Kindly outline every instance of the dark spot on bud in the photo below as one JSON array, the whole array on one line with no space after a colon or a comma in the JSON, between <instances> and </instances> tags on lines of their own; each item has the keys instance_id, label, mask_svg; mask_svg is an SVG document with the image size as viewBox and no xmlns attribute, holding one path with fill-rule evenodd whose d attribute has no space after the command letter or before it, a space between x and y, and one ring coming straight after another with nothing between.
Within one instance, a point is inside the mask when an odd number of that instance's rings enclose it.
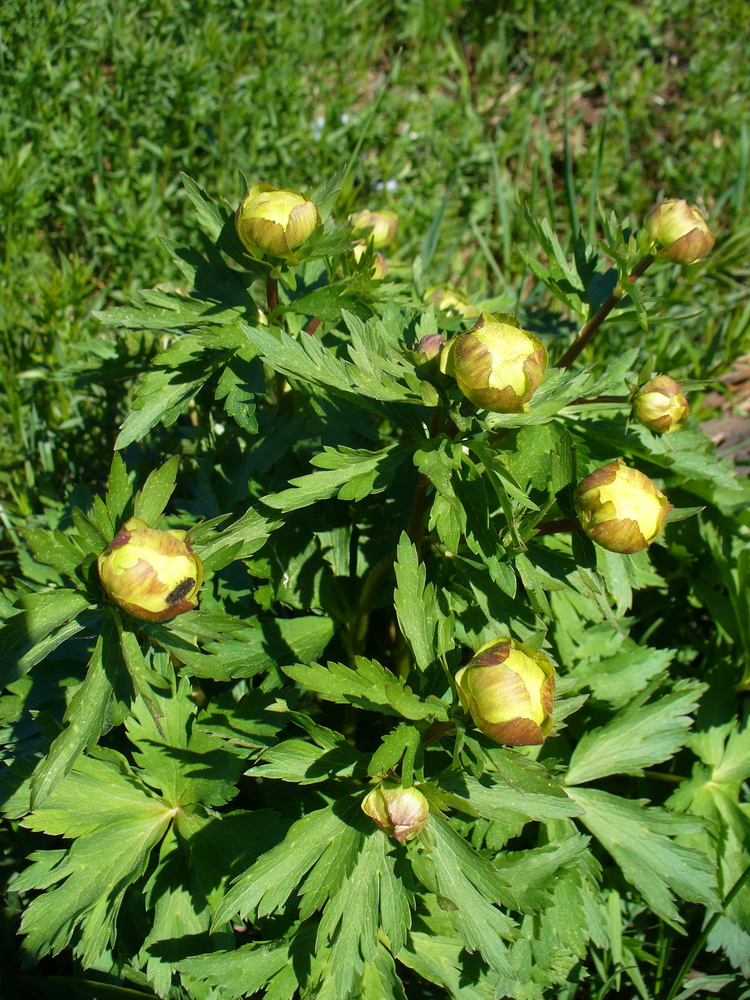
<instances>
[{"instance_id":1,"label":"dark spot on bud","mask_svg":"<svg viewBox=\"0 0 750 1000\"><path fill-rule=\"evenodd\" d=\"M186 578L173 589L166 597L166 601L168 605L173 605L185 598L195 585L195 578Z\"/></svg>"}]
</instances>

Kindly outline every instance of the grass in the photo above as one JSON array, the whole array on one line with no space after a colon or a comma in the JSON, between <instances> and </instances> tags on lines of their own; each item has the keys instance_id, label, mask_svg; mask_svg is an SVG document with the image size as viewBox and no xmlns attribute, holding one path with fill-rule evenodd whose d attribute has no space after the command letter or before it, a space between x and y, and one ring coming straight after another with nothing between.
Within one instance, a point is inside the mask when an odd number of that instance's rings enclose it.
<instances>
[{"instance_id":1,"label":"grass","mask_svg":"<svg viewBox=\"0 0 750 1000\"><path fill-rule=\"evenodd\" d=\"M629 213L635 226L652 201L665 194L683 195L705 207L722 241L698 288L701 301L682 301L674 274L663 272L655 286L670 293L669 311L686 317L681 337L649 333L658 356L694 378L718 373L747 348L748 320L741 283L747 273L750 134L744 112L750 95L742 42L750 26L750 11L743 2L597 3L524 4L358 0L320 5L309 0L165 2L150 0L8 0L0 12L0 212L2 423L0 430L0 503L7 519L24 519L52 506L76 479L98 480L102 440L112 443L128 385L124 377L101 387L62 377L96 337L112 337L91 316L91 310L126 300L138 288L181 279L159 239L191 241L180 170L233 203L242 191L241 176L308 190L321 181L354 149L373 103L391 80L337 206L339 218L363 204L393 206L403 219L396 260L408 269L442 205L445 215L427 279L460 284L472 299L507 292L522 314L542 316L547 297L525 271L514 244L528 240L521 201L561 233L579 230L592 242L600 235L600 210Z\"/></svg>"}]
</instances>

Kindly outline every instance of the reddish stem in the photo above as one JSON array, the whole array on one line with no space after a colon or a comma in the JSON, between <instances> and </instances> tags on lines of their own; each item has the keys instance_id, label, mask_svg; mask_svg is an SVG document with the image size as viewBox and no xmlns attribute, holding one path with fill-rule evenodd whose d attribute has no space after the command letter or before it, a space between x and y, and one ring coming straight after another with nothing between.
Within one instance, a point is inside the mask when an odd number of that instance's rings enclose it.
<instances>
[{"instance_id":1,"label":"reddish stem","mask_svg":"<svg viewBox=\"0 0 750 1000\"><path fill-rule=\"evenodd\" d=\"M559 368L569 368L581 352L587 345L612 310L626 294L626 290L618 286L615 290L600 307L594 315L581 329L576 339L555 365ZM641 276L654 260L653 255L647 255L635 266L626 283L632 284Z\"/></svg>"}]
</instances>

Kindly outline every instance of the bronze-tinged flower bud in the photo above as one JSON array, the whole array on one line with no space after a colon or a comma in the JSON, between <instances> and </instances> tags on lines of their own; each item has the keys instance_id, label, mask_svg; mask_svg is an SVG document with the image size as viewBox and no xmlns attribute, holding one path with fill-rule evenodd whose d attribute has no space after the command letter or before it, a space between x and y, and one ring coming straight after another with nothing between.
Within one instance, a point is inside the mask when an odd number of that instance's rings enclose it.
<instances>
[{"instance_id":1,"label":"bronze-tinged flower bud","mask_svg":"<svg viewBox=\"0 0 750 1000\"><path fill-rule=\"evenodd\" d=\"M689 405L678 383L667 375L658 375L651 379L638 389L633 398L633 415L639 422L656 433L664 434L676 432L684 426L690 413Z\"/></svg>"},{"instance_id":2,"label":"bronze-tinged flower bud","mask_svg":"<svg viewBox=\"0 0 750 1000\"><path fill-rule=\"evenodd\" d=\"M471 305L462 292L449 286L433 286L425 292L424 301L432 304L438 309L450 316L461 316L468 319L478 315L479 311L475 306Z\"/></svg>"},{"instance_id":3,"label":"bronze-tinged flower bud","mask_svg":"<svg viewBox=\"0 0 750 1000\"><path fill-rule=\"evenodd\" d=\"M421 338L416 350L423 363L428 363L433 361L438 358L444 345L442 334L436 333L434 334L428 334Z\"/></svg>"},{"instance_id":4,"label":"bronze-tinged flower bud","mask_svg":"<svg viewBox=\"0 0 750 1000\"><path fill-rule=\"evenodd\" d=\"M385 781L371 790L363 800L361 808L387 836L392 837L399 842L406 842L414 839L426 825L429 815L429 806L426 798L416 787L404 788L393 781Z\"/></svg>"},{"instance_id":5,"label":"bronze-tinged flower bud","mask_svg":"<svg viewBox=\"0 0 750 1000\"><path fill-rule=\"evenodd\" d=\"M477 652L469 663L457 672L455 678L458 691L464 709L470 713L477 727L495 742L511 746L526 746L541 745L552 729L552 715L555 687L555 669L545 654L538 652L511 638L503 637L488 642Z\"/></svg>"},{"instance_id":6,"label":"bronze-tinged flower bud","mask_svg":"<svg viewBox=\"0 0 750 1000\"><path fill-rule=\"evenodd\" d=\"M622 459L618 459L590 473L578 486L574 494L574 503L583 530L594 542L611 551L630 554L646 549L660 534L667 515L674 507L652 481L638 470L628 467Z\"/></svg>"},{"instance_id":7,"label":"bronze-tinged flower bud","mask_svg":"<svg viewBox=\"0 0 750 1000\"><path fill-rule=\"evenodd\" d=\"M454 377L463 395L478 407L499 413L523 412L540 383L548 363L547 351L539 339L531 333L522 329L515 317L507 316L498 317L483 313L474 327L450 341L442 352L440 366L442 371Z\"/></svg>"},{"instance_id":8,"label":"bronze-tinged flower bud","mask_svg":"<svg viewBox=\"0 0 750 1000\"><path fill-rule=\"evenodd\" d=\"M202 563L192 550L187 534L183 531L153 529L142 519L134 517L128 520L98 559L97 564L100 578L106 592L118 605L135 617L151 621L166 621L198 606L194 600L203 580Z\"/></svg>"},{"instance_id":9,"label":"bronze-tinged flower bud","mask_svg":"<svg viewBox=\"0 0 750 1000\"><path fill-rule=\"evenodd\" d=\"M664 199L653 207L648 214L645 221L645 228L652 242L652 247L656 257L684 265L692 264L705 258L713 248L715 240L698 208L680 199Z\"/></svg>"},{"instance_id":10,"label":"bronze-tinged flower bud","mask_svg":"<svg viewBox=\"0 0 750 1000\"><path fill-rule=\"evenodd\" d=\"M377 251L374 253L371 271L371 277L375 280L380 280L384 279L388 271L388 262L381 252ZM355 245L352 252L358 264L367 251L367 246L364 241Z\"/></svg>"},{"instance_id":11,"label":"bronze-tinged flower bud","mask_svg":"<svg viewBox=\"0 0 750 1000\"><path fill-rule=\"evenodd\" d=\"M238 236L251 255L259 259L268 256L284 259L292 263L299 263L293 251L307 240L322 223L318 210L315 204L296 191L276 188L267 184L256 184L247 190L235 214L235 225Z\"/></svg>"},{"instance_id":12,"label":"bronze-tinged flower bud","mask_svg":"<svg viewBox=\"0 0 750 1000\"><path fill-rule=\"evenodd\" d=\"M388 246L394 241L398 225L398 216L393 210L374 210L364 209L350 216L349 221L355 233L365 235L368 241L377 249Z\"/></svg>"}]
</instances>

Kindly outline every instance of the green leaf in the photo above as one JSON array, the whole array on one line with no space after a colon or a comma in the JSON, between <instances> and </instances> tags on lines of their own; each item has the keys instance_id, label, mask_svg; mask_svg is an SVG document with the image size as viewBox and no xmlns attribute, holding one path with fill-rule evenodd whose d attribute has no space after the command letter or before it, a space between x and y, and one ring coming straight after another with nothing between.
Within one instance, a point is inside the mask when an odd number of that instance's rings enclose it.
<instances>
[{"instance_id":1,"label":"green leaf","mask_svg":"<svg viewBox=\"0 0 750 1000\"><path fill-rule=\"evenodd\" d=\"M576 745L565 779L566 785L577 785L617 773L642 775L644 768L671 758L684 746L692 723L691 715L697 708L699 698L707 686L693 680L683 680L676 683L671 693L647 705L641 705L641 699L621 710L603 727L587 731Z\"/></svg>"},{"instance_id":2,"label":"green leaf","mask_svg":"<svg viewBox=\"0 0 750 1000\"><path fill-rule=\"evenodd\" d=\"M118 528L133 497L133 485L128 475L124 460L120 454L116 452L113 456L107 484L106 509L112 525L112 534Z\"/></svg>"},{"instance_id":3,"label":"green leaf","mask_svg":"<svg viewBox=\"0 0 750 1000\"><path fill-rule=\"evenodd\" d=\"M145 788L125 776L121 766L81 757L69 775L55 787L42 804L23 824L30 828L77 838L67 851L38 852L31 857L35 863L14 882L15 890L47 889L30 903L24 914L21 930L27 935L26 946L33 955L57 954L68 944L76 928L80 928L80 949L85 965L95 964L113 939L117 917L127 888L144 874L153 847L161 840L172 818L172 811Z\"/></svg>"},{"instance_id":4,"label":"green leaf","mask_svg":"<svg viewBox=\"0 0 750 1000\"><path fill-rule=\"evenodd\" d=\"M280 910L308 872L315 867L326 853L331 851L334 845L341 845L344 853L343 871L352 859L351 854L353 848L355 858L359 833L353 846L351 841L352 831L339 809L335 812L332 805L312 812L293 824L283 841L262 857L236 881L218 908L214 920L215 927L239 913L242 917L255 916L262 917ZM325 890L321 890L320 906L328 896Z\"/></svg>"},{"instance_id":5,"label":"green leaf","mask_svg":"<svg viewBox=\"0 0 750 1000\"><path fill-rule=\"evenodd\" d=\"M417 756L421 750L421 734L415 727L401 723L389 734L383 738L383 742L373 755L368 766L368 774L372 777L384 777L401 762L401 782L404 787L411 787L414 767Z\"/></svg>"},{"instance_id":6,"label":"green leaf","mask_svg":"<svg viewBox=\"0 0 750 1000\"><path fill-rule=\"evenodd\" d=\"M263 753L262 762L244 772L249 776L298 783L304 785L318 783L335 778L361 776L365 774L366 758L341 737L334 747L319 747L303 740L293 739L280 742Z\"/></svg>"},{"instance_id":7,"label":"green leaf","mask_svg":"<svg viewBox=\"0 0 750 1000\"><path fill-rule=\"evenodd\" d=\"M299 664L283 667L284 672L306 689L314 691L327 700L339 703L349 703L361 708L379 711L416 720L421 719L447 719L447 706L433 695L424 700L412 692L403 679L388 671L377 662L357 656L353 669L339 663L329 662L325 667L318 664Z\"/></svg>"},{"instance_id":8,"label":"green leaf","mask_svg":"<svg viewBox=\"0 0 750 1000\"><path fill-rule=\"evenodd\" d=\"M574 787L567 792L585 810L581 820L621 868L624 878L637 889L651 909L666 922L679 929L682 919L675 905L673 893L684 899L717 909L721 906L716 887L715 866L702 852L676 844L674 838L702 832L702 825L695 819L677 815L660 808L647 807L645 800L628 800L594 789Z\"/></svg>"},{"instance_id":9,"label":"green leaf","mask_svg":"<svg viewBox=\"0 0 750 1000\"><path fill-rule=\"evenodd\" d=\"M52 743L48 755L34 773L31 784L31 808L37 808L65 775L69 773L82 751L90 749L97 741L106 723L107 713L112 695L112 687L103 662L104 637L100 635L91 658L85 679L74 694L66 711L64 721L68 724ZM112 625L108 622L105 627L112 631Z\"/></svg>"},{"instance_id":10,"label":"green leaf","mask_svg":"<svg viewBox=\"0 0 750 1000\"><path fill-rule=\"evenodd\" d=\"M134 505L134 515L144 520L151 528L156 526L174 490L176 478L179 467L179 456L173 456L158 469L153 471L149 476L142 490L136 494Z\"/></svg>"},{"instance_id":11,"label":"green leaf","mask_svg":"<svg viewBox=\"0 0 750 1000\"><path fill-rule=\"evenodd\" d=\"M46 593L29 594L18 599L14 606L16 612L9 617L0 628L0 644L3 650L3 663L0 669L0 686L6 686L23 675L65 641L78 633L85 625L85 620L78 617L90 604L84 596L72 590L62 588Z\"/></svg>"},{"instance_id":12,"label":"green leaf","mask_svg":"<svg viewBox=\"0 0 750 1000\"><path fill-rule=\"evenodd\" d=\"M478 951L495 972L511 976L506 941L513 936L513 923L495 905L515 907L516 903L508 885L497 870L487 861L478 855L466 841L458 835L441 815L431 814L428 826L414 843L424 849L424 854L418 854L415 846L410 847L410 856L416 876L426 887L444 900L442 904L469 951Z\"/></svg>"},{"instance_id":13,"label":"green leaf","mask_svg":"<svg viewBox=\"0 0 750 1000\"><path fill-rule=\"evenodd\" d=\"M335 496L342 500L358 501L369 495L383 492L390 485L397 469L409 452L408 448L393 444L377 452L357 451L347 448L334 449L326 447L324 451L311 459L311 463L325 470L290 480L291 488L274 495L265 496L262 501L265 505L286 512L298 509Z\"/></svg>"},{"instance_id":14,"label":"green leaf","mask_svg":"<svg viewBox=\"0 0 750 1000\"><path fill-rule=\"evenodd\" d=\"M452 616L443 617L439 610L433 583L426 584L426 568L419 560L416 547L403 532L398 544L395 570L397 587L394 592L394 604L401 631L411 649L418 668L424 672L438 656L442 656L454 647ZM417 716L406 716L412 718L420 718Z\"/></svg>"},{"instance_id":15,"label":"green leaf","mask_svg":"<svg viewBox=\"0 0 750 1000\"><path fill-rule=\"evenodd\" d=\"M450 793L452 806L461 808L461 800L465 800L467 815L477 814L491 820L505 821L508 812L519 814L527 819L543 822L580 815L582 810L566 794L561 786L551 778L533 777L530 782L523 776L520 781L528 786L525 790L517 779L512 783L504 780L501 771L498 776L486 775L481 780L464 773L444 774L439 779L440 791Z\"/></svg>"}]
</instances>

